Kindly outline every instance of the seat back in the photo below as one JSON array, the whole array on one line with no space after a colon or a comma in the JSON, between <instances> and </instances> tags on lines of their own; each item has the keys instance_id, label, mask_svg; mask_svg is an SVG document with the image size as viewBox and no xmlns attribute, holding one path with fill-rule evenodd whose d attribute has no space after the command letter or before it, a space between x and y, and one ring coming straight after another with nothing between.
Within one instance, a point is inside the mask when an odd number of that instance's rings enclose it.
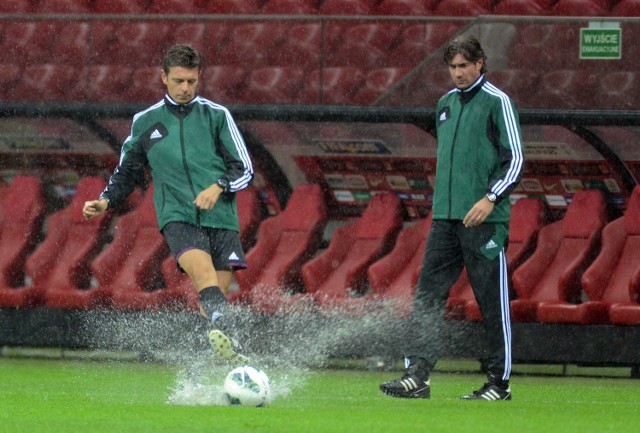
<instances>
[{"instance_id":1,"label":"seat back","mask_svg":"<svg viewBox=\"0 0 640 433\"><path fill-rule=\"evenodd\" d=\"M238 212L239 224L239 230L241 242L244 249L248 249L254 244L256 232L262 219L262 212L256 188L251 186L236 192L236 204Z\"/></svg>"},{"instance_id":2,"label":"seat back","mask_svg":"<svg viewBox=\"0 0 640 433\"><path fill-rule=\"evenodd\" d=\"M0 242L2 246L2 253L0 257L0 285L11 287L20 285L20 280L23 275L23 267L28 254L34 246L40 233L46 207L40 180L34 176L19 175L14 177L6 192L0 212Z\"/></svg>"},{"instance_id":3,"label":"seat back","mask_svg":"<svg viewBox=\"0 0 640 433\"><path fill-rule=\"evenodd\" d=\"M526 258L527 253L531 252L534 246L537 233L544 224L546 220L546 209L544 204L541 200L532 198L525 198L517 201L511 210L511 215L509 227L509 245L507 249L507 258L509 267L513 270L516 267Z\"/></svg>"},{"instance_id":4,"label":"seat back","mask_svg":"<svg viewBox=\"0 0 640 433\"><path fill-rule=\"evenodd\" d=\"M515 271L513 280L519 296L529 292L529 298L533 301L576 301L580 296L581 287L580 279L586 268L592 260L597 246L601 231L606 221L606 206L603 194L597 190L583 190L576 192L563 219L541 229L539 243L533 255ZM548 234L559 232L561 238L553 242L555 246L553 250L544 251L551 243ZM530 291L523 286L529 286Z\"/></svg>"},{"instance_id":5,"label":"seat back","mask_svg":"<svg viewBox=\"0 0 640 433\"><path fill-rule=\"evenodd\" d=\"M351 226L342 227L333 235L328 249L321 255L307 263L303 268L302 273L305 285L308 291L315 292L316 300L321 303L331 302L337 298L350 297L350 291L361 292L366 288L366 273L369 266L392 249L396 235L402 226L401 205L399 198L395 194L387 193L374 196L363 214L355 224L355 228Z\"/></svg>"},{"instance_id":6,"label":"seat back","mask_svg":"<svg viewBox=\"0 0 640 433\"><path fill-rule=\"evenodd\" d=\"M584 273L582 283L585 291L592 300L599 300L609 303L621 302L622 303L637 302L636 294L640 289L634 281L640 277L640 218L640 186L636 186L631 195L624 215L608 224L603 230L601 250L591 266Z\"/></svg>"},{"instance_id":7,"label":"seat back","mask_svg":"<svg viewBox=\"0 0 640 433\"><path fill-rule=\"evenodd\" d=\"M319 225L324 225L327 215L325 200L320 186L316 184L301 184L295 188L287 203L285 210L280 214L282 231L307 231L317 229Z\"/></svg>"},{"instance_id":8,"label":"seat back","mask_svg":"<svg viewBox=\"0 0 640 433\"><path fill-rule=\"evenodd\" d=\"M25 265L26 273L32 278L34 286L39 287L45 290L65 288L85 288L89 286L90 273L89 264L102 245L102 241L110 220L110 212L99 218L87 220L83 217L82 209L86 201L95 200L107 185L102 177L84 177L79 182L75 194L70 204L65 208L56 212L48 218L46 237L37 249L27 260Z\"/></svg>"},{"instance_id":9,"label":"seat back","mask_svg":"<svg viewBox=\"0 0 640 433\"><path fill-rule=\"evenodd\" d=\"M564 238L588 239L601 230L607 220L606 206L603 194L598 190L582 190L575 193L565 215L562 220L562 229Z\"/></svg>"},{"instance_id":10,"label":"seat back","mask_svg":"<svg viewBox=\"0 0 640 433\"><path fill-rule=\"evenodd\" d=\"M624 216L624 223L625 229L628 235L640 236L640 184L634 188L634 189L629 200Z\"/></svg>"},{"instance_id":11,"label":"seat back","mask_svg":"<svg viewBox=\"0 0 640 433\"><path fill-rule=\"evenodd\" d=\"M246 292L251 291L255 292L263 289L296 289L302 285L300 273L301 267L317 250L320 246L326 219L326 207L321 189L318 185L302 184L295 188L287 203L286 207L281 213L264 221L260 226L256 244L246 256L248 268L237 272L236 277L241 290Z\"/></svg>"},{"instance_id":12,"label":"seat back","mask_svg":"<svg viewBox=\"0 0 640 433\"><path fill-rule=\"evenodd\" d=\"M128 289L147 290L158 286L160 261L168 254L168 249L159 230L153 199L154 187L150 185L141 202L135 209L121 217L115 226L113 241L91 262L91 271L102 288L121 290Z\"/></svg>"},{"instance_id":13,"label":"seat back","mask_svg":"<svg viewBox=\"0 0 640 433\"><path fill-rule=\"evenodd\" d=\"M402 211L400 199L392 193L374 195L362 216L357 222L356 233L356 237L360 239L377 239L382 238L387 239L395 236L402 226Z\"/></svg>"}]
</instances>

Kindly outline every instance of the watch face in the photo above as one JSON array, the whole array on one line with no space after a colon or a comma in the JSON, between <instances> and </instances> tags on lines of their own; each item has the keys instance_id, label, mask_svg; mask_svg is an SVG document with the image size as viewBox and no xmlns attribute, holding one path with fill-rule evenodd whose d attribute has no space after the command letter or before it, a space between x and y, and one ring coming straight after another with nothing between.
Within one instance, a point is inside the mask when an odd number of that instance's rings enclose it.
<instances>
[{"instance_id":1,"label":"watch face","mask_svg":"<svg viewBox=\"0 0 640 433\"><path fill-rule=\"evenodd\" d=\"M489 193L488 195L487 193L487 197L489 201L493 203L494 202L495 202L497 198L495 194L493 193Z\"/></svg>"}]
</instances>

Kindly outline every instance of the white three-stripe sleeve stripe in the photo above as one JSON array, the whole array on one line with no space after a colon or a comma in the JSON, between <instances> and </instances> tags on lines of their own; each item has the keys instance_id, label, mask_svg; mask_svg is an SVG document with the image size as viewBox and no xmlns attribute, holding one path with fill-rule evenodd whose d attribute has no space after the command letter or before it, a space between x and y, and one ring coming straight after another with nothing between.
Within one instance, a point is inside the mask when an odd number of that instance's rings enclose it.
<instances>
[{"instance_id":1,"label":"white three-stripe sleeve stripe","mask_svg":"<svg viewBox=\"0 0 640 433\"><path fill-rule=\"evenodd\" d=\"M500 290L502 323L504 339L504 350L505 354L503 380L509 380L511 369L512 360L511 355L511 341L512 337L511 332L510 309L507 262L507 261L504 249L499 253L500 267Z\"/></svg>"},{"instance_id":2,"label":"white three-stripe sleeve stripe","mask_svg":"<svg viewBox=\"0 0 640 433\"><path fill-rule=\"evenodd\" d=\"M497 97L500 99L512 157L510 166L503 179L498 181L493 188L494 192L499 195L503 193L507 188L517 180L522 169L523 162L522 145L518 131L518 127L512 105L507 95L494 86L487 82L483 87L488 93Z\"/></svg>"},{"instance_id":3,"label":"white three-stripe sleeve stripe","mask_svg":"<svg viewBox=\"0 0 640 433\"><path fill-rule=\"evenodd\" d=\"M238 129L236 124L227 108L212 102L204 98L199 97L198 101L215 109L221 110L224 112L231 135L236 149L245 168L244 175L237 179L230 182L230 190L235 191L239 190L247 186L251 180L253 172L253 169L250 157L244 141L241 134Z\"/></svg>"}]
</instances>

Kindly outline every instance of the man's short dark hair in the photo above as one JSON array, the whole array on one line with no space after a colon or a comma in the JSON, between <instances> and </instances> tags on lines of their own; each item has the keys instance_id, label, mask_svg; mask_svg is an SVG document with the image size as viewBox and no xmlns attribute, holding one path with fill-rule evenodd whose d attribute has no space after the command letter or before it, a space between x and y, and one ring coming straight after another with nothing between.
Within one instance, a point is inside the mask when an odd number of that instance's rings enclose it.
<instances>
[{"instance_id":1,"label":"man's short dark hair","mask_svg":"<svg viewBox=\"0 0 640 433\"><path fill-rule=\"evenodd\" d=\"M178 44L169 49L166 54L163 61L162 68L167 75L172 67L182 67L188 69L198 68L199 71L201 67L201 56L198 50L191 46L186 44Z\"/></svg>"},{"instance_id":2,"label":"man's short dark hair","mask_svg":"<svg viewBox=\"0 0 640 433\"><path fill-rule=\"evenodd\" d=\"M486 73L486 56L477 38L471 35L462 35L455 38L447 44L443 56L444 62L448 65L457 54L460 54L467 60L474 63L481 59L483 60L483 66L480 73Z\"/></svg>"}]
</instances>

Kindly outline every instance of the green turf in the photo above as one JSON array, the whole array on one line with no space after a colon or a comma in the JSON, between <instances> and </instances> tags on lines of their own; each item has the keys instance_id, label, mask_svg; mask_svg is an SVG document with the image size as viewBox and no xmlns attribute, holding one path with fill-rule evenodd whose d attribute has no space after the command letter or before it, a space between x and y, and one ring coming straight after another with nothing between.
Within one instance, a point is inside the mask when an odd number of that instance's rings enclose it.
<instances>
[{"instance_id":1,"label":"green turf","mask_svg":"<svg viewBox=\"0 0 640 433\"><path fill-rule=\"evenodd\" d=\"M11 358L0 358L0 431L13 433L30 432L56 433L61 432L155 432L341 432L366 433L379 432L631 432L640 430L640 384L636 379L529 375L518 375L511 380L514 397L512 402L461 402L458 396L482 385L483 377L476 374L435 373L432 379L432 400L396 400L381 395L377 389L379 382L396 377L398 372L369 372L365 370L320 370L304 373L299 387L288 372L273 372L271 379L285 381L291 390L288 395L279 397L267 408L174 405L166 403L176 384L177 368L171 365L128 362L108 362Z\"/></svg>"}]
</instances>

